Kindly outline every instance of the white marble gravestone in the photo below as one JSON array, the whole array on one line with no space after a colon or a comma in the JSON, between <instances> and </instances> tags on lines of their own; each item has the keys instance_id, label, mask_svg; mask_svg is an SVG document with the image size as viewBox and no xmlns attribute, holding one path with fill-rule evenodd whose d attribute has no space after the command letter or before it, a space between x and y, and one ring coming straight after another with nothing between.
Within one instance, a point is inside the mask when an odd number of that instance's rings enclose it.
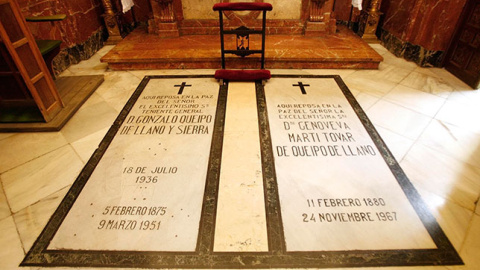
<instances>
[{"instance_id":1,"label":"white marble gravestone","mask_svg":"<svg viewBox=\"0 0 480 270\"><path fill-rule=\"evenodd\" d=\"M50 244L49 249L168 251L195 251L205 186L205 182L218 95L218 84L210 78L202 79L176 79L154 80L149 83L128 115L108 149Z\"/></svg>"},{"instance_id":2,"label":"white marble gravestone","mask_svg":"<svg viewBox=\"0 0 480 270\"><path fill-rule=\"evenodd\" d=\"M271 79L265 87L265 91L280 199L287 251L321 251L399 249L427 249L436 247L396 179L365 128L333 78L327 79L301 78Z\"/></svg>"}]
</instances>

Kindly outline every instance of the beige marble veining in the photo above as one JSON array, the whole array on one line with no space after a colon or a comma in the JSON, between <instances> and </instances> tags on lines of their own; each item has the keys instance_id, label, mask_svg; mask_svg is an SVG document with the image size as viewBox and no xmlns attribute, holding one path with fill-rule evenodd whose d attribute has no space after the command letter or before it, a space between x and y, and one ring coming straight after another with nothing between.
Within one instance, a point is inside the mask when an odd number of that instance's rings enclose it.
<instances>
[{"instance_id":1,"label":"beige marble veining","mask_svg":"<svg viewBox=\"0 0 480 270\"><path fill-rule=\"evenodd\" d=\"M268 246L264 197L258 122L254 83L229 83L225 121L224 136L222 154L222 167L220 173L219 191L215 237L214 251L231 251L235 252L244 251L268 251Z\"/></svg>"},{"instance_id":2,"label":"beige marble veining","mask_svg":"<svg viewBox=\"0 0 480 270\"><path fill-rule=\"evenodd\" d=\"M451 200L465 208L474 211L476 202L480 191L480 168L475 167L459 161L417 143L408 153L401 163L401 165L412 182L417 186L425 189L438 195Z\"/></svg>"},{"instance_id":3,"label":"beige marble veining","mask_svg":"<svg viewBox=\"0 0 480 270\"><path fill-rule=\"evenodd\" d=\"M414 143L414 140L407 138L389 130L381 127L377 125L376 129L398 162L402 161L405 156L408 152Z\"/></svg>"},{"instance_id":4,"label":"beige marble veining","mask_svg":"<svg viewBox=\"0 0 480 270\"><path fill-rule=\"evenodd\" d=\"M0 231L2 235L0 238L0 244L3 248L0 249L0 269L19 269L18 265L25 254L20 240L17 231L13 218L10 216L0 221Z\"/></svg>"},{"instance_id":5,"label":"beige marble veining","mask_svg":"<svg viewBox=\"0 0 480 270\"><path fill-rule=\"evenodd\" d=\"M0 140L1 140L14 135L14 133L0 133Z\"/></svg>"},{"instance_id":6,"label":"beige marble veining","mask_svg":"<svg viewBox=\"0 0 480 270\"><path fill-rule=\"evenodd\" d=\"M376 125L378 125L410 139L417 139L422 133L431 120L429 117L388 101L382 99L369 109L366 112L371 121Z\"/></svg>"},{"instance_id":7,"label":"beige marble veining","mask_svg":"<svg viewBox=\"0 0 480 270\"><path fill-rule=\"evenodd\" d=\"M0 141L0 147L1 151L0 160L0 173L3 173L22 164L45 154L61 147L68 143L63 135L58 132L52 132L50 133L18 133L1 140Z\"/></svg>"},{"instance_id":8,"label":"beige marble veining","mask_svg":"<svg viewBox=\"0 0 480 270\"><path fill-rule=\"evenodd\" d=\"M86 164L90 158L91 156L98 147L100 143L107 133L109 129L109 127L100 130L87 136L80 139L71 143L72 147L79 156L82 161Z\"/></svg>"},{"instance_id":9,"label":"beige marble veining","mask_svg":"<svg viewBox=\"0 0 480 270\"><path fill-rule=\"evenodd\" d=\"M478 115L480 115L480 106L472 104L466 104L459 102L447 100L443 106L435 117L435 118L444 122L452 124L473 132L480 134L480 125L478 125Z\"/></svg>"},{"instance_id":10,"label":"beige marble veining","mask_svg":"<svg viewBox=\"0 0 480 270\"><path fill-rule=\"evenodd\" d=\"M355 96L355 98L362 108L365 111L372 107L372 106L381 99L377 97L363 92L358 91L358 93L353 95L356 95ZM353 94L353 90L352 93Z\"/></svg>"},{"instance_id":11,"label":"beige marble veining","mask_svg":"<svg viewBox=\"0 0 480 270\"><path fill-rule=\"evenodd\" d=\"M382 56L384 59L383 63L384 63L398 67L403 69L407 69L413 71L419 67L413 62L407 61L404 59L400 57L397 57L393 54L389 52L384 53L386 54L382 54Z\"/></svg>"},{"instance_id":12,"label":"beige marble veining","mask_svg":"<svg viewBox=\"0 0 480 270\"><path fill-rule=\"evenodd\" d=\"M131 90L132 92L136 89L143 78L139 78L135 76L135 75L128 71L122 71L124 72L117 71L119 72L108 72L103 75L105 80L102 84L97 90L96 93L103 95L109 93L108 89L115 88L121 88ZM121 103L123 102L118 102Z\"/></svg>"},{"instance_id":13,"label":"beige marble veining","mask_svg":"<svg viewBox=\"0 0 480 270\"><path fill-rule=\"evenodd\" d=\"M419 143L455 158L456 159L474 166L480 169L480 134L472 132L463 128L447 123L434 119L419 138Z\"/></svg>"},{"instance_id":14,"label":"beige marble veining","mask_svg":"<svg viewBox=\"0 0 480 270\"><path fill-rule=\"evenodd\" d=\"M409 87L413 88L445 98L449 96L453 90L453 87L449 84L442 78L429 76L419 72L415 71L409 74L405 79L400 82L400 84Z\"/></svg>"},{"instance_id":15,"label":"beige marble veining","mask_svg":"<svg viewBox=\"0 0 480 270\"><path fill-rule=\"evenodd\" d=\"M476 91L471 89L469 86L463 85L463 87L458 87L455 91L451 93L447 100L469 105L473 105L474 106L479 104L480 102L480 91Z\"/></svg>"},{"instance_id":16,"label":"beige marble veining","mask_svg":"<svg viewBox=\"0 0 480 270\"><path fill-rule=\"evenodd\" d=\"M35 241L64 197L70 188L70 185L60 190L21 210L13 215L14 220L25 251L28 251Z\"/></svg>"},{"instance_id":17,"label":"beige marble veining","mask_svg":"<svg viewBox=\"0 0 480 270\"><path fill-rule=\"evenodd\" d=\"M19 212L18 211L67 186L72 184L78 174L83 167L83 163L69 144L65 146L24 164L3 174L2 175L2 181L5 192L10 204L13 213ZM56 163L51 161L56 159Z\"/></svg>"},{"instance_id":18,"label":"beige marble veining","mask_svg":"<svg viewBox=\"0 0 480 270\"><path fill-rule=\"evenodd\" d=\"M99 95L104 99L106 103L116 110L119 114L133 93L136 88L137 87L125 88L112 86L114 87L107 87L97 90Z\"/></svg>"},{"instance_id":19,"label":"beige marble veining","mask_svg":"<svg viewBox=\"0 0 480 270\"><path fill-rule=\"evenodd\" d=\"M117 111L99 96L100 95L95 93L92 98L92 100L96 99L96 102L92 102L83 106L79 110L60 131L70 144L71 143L83 138L96 132L100 129L110 127L118 115L118 111Z\"/></svg>"},{"instance_id":20,"label":"beige marble veining","mask_svg":"<svg viewBox=\"0 0 480 270\"><path fill-rule=\"evenodd\" d=\"M420 113L431 117L435 116L435 115L445 102L445 99L431 94L401 85L398 85L384 97L384 99Z\"/></svg>"},{"instance_id":21,"label":"beige marble veining","mask_svg":"<svg viewBox=\"0 0 480 270\"><path fill-rule=\"evenodd\" d=\"M0 220L1 220L11 215L10 207L8 204L8 202L3 189L3 185L1 182L1 176L0 179Z\"/></svg>"},{"instance_id":22,"label":"beige marble veining","mask_svg":"<svg viewBox=\"0 0 480 270\"><path fill-rule=\"evenodd\" d=\"M480 264L480 256L477 255L480 254L480 215L474 215L470 224L468 232L468 237L466 238L463 246L459 252L466 265L468 270L473 270L477 269Z\"/></svg>"},{"instance_id":23,"label":"beige marble veining","mask_svg":"<svg viewBox=\"0 0 480 270\"><path fill-rule=\"evenodd\" d=\"M407 77L412 71L409 69L407 69L399 67L382 62L379 66L378 70L370 69L372 70L358 70L355 75L358 76L358 75L363 76L373 76L376 78L396 83L399 83Z\"/></svg>"},{"instance_id":24,"label":"beige marble veining","mask_svg":"<svg viewBox=\"0 0 480 270\"><path fill-rule=\"evenodd\" d=\"M357 90L380 98L384 96L396 86L397 84L393 82L386 80L378 80L374 75L366 76L361 75L362 71L358 71L354 73L349 75L343 79L344 81L351 90Z\"/></svg>"},{"instance_id":25,"label":"beige marble veining","mask_svg":"<svg viewBox=\"0 0 480 270\"><path fill-rule=\"evenodd\" d=\"M441 227L448 236L449 239L455 247L457 251L461 249L464 240L469 228L472 219L474 215L471 211L461 206L456 203L435 194L419 187L418 191L431 212L434 216Z\"/></svg>"}]
</instances>

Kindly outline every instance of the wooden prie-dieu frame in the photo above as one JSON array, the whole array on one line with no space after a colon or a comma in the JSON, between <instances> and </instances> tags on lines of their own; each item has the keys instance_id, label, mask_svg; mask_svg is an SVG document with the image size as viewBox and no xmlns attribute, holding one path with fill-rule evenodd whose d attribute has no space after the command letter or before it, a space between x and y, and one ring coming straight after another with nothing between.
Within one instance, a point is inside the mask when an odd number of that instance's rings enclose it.
<instances>
[{"instance_id":1,"label":"wooden prie-dieu frame","mask_svg":"<svg viewBox=\"0 0 480 270\"><path fill-rule=\"evenodd\" d=\"M271 77L269 70L265 70L265 46L266 24L266 12L273 9L272 5L268 3L235 2L237 3L218 3L213 6L213 10L219 12L220 34L221 52L222 70L217 70L215 74L215 78L220 79L245 81L266 80ZM223 11L262 11L263 15L262 20L262 29L260 30L250 29L244 26L230 30L224 30L223 15ZM227 70L225 62L225 54L234 54L243 57L253 54L261 54L261 70ZM225 50L225 40L224 36L230 34L241 36L247 36L251 34L260 34L262 38L261 50L240 49L232 50Z\"/></svg>"}]
</instances>

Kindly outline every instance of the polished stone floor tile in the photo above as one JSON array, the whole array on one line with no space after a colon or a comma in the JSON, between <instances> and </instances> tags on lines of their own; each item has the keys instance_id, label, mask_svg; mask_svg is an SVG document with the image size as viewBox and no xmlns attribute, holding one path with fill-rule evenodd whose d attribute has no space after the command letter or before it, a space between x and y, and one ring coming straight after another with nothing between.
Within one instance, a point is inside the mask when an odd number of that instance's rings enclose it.
<instances>
[{"instance_id":1,"label":"polished stone floor tile","mask_svg":"<svg viewBox=\"0 0 480 270\"><path fill-rule=\"evenodd\" d=\"M420 113L433 118L445 102L445 99L434 95L401 85L398 85L384 97L384 99Z\"/></svg>"},{"instance_id":2,"label":"polished stone floor tile","mask_svg":"<svg viewBox=\"0 0 480 270\"><path fill-rule=\"evenodd\" d=\"M478 115L480 115L480 106L471 104L466 104L458 102L452 101L447 100L443 106L435 117L437 119L443 122L455 125L470 131L480 134L480 125L478 125Z\"/></svg>"},{"instance_id":3,"label":"polished stone floor tile","mask_svg":"<svg viewBox=\"0 0 480 270\"><path fill-rule=\"evenodd\" d=\"M398 162L400 162L408 152L414 143L414 140L407 138L389 130L381 127L377 125L376 129Z\"/></svg>"},{"instance_id":4,"label":"polished stone floor tile","mask_svg":"<svg viewBox=\"0 0 480 270\"><path fill-rule=\"evenodd\" d=\"M416 89L442 97L447 98L451 93L455 89L449 83L442 78L429 76L419 72L413 70L406 78L400 82L400 84L408 87Z\"/></svg>"},{"instance_id":5,"label":"polished stone floor tile","mask_svg":"<svg viewBox=\"0 0 480 270\"><path fill-rule=\"evenodd\" d=\"M353 93L353 91L352 90L352 94L354 94L355 98L362 108L365 111L372 107L374 104L380 100L381 99L377 97L363 92Z\"/></svg>"},{"instance_id":6,"label":"polished stone floor tile","mask_svg":"<svg viewBox=\"0 0 480 270\"><path fill-rule=\"evenodd\" d=\"M75 65L70 66L67 70L67 72L73 75L79 76L80 75L95 75L99 74L100 75L104 74L105 70L107 69L108 65L107 63L101 63L99 59L103 56L99 54L96 54L90 58L86 60L84 60ZM108 47L104 49L109 51Z\"/></svg>"},{"instance_id":7,"label":"polished stone floor tile","mask_svg":"<svg viewBox=\"0 0 480 270\"><path fill-rule=\"evenodd\" d=\"M366 76L362 75L363 70L359 70L354 73L343 78L343 79L350 90L356 90L375 96L380 97L384 96L396 86L396 83L390 81L382 80L378 80L374 75Z\"/></svg>"},{"instance_id":8,"label":"polished stone floor tile","mask_svg":"<svg viewBox=\"0 0 480 270\"><path fill-rule=\"evenodd\" d=\"M403 69L407 69L412 71L416 69L418 66L413 62L406 61L406 60L400 57L397 57L393 54L388 52L388 53L383 54L382 56L384 59L383 63L395 66Z\"/></svg>"},{"instance_id":9,"label":"polished stone floor tile","mask_svg":"<svg viewBox=\"0 0 480 270\"><path fill-rule=\"evenodd\" d=\"M419 139L420 143L442 153L461 161L480 168L480 134L472 132L463 128L444 122L435 119L430 124Z\"/></svg>"},{"instance_id":10,"label":"polished stone floor tile","mask_svg":"<svg viewBox=\"0 0 480 270\"><path fill-rule=\"evenodd\" d=\"M28 206L57 191L71 184L76 178L83 166L82 162L69 144L38 158L24 164L14 169L2 174L2 181L5 192L13 213L15 213Z\"/></svg>"},{"instance_id":11,"label":"polished stone floor tile","mask_svg":"<svg viewBox=\"0 0 480 270\"><path fill-rule=\"evenodd\" d=\"M101 129L103 129L111 126L119 113L96 93L88 100L90 101L96 98L97 102L85 103L65 126L61 131L61 132L70 144L96 132Z\"/></svg>"},{"instance_id":12,"label":"polished stone floor tile","mask_svg":"<svg viewBox=\"0 0 480 270\"><path fill-rule=\"evenodd\" d=\"M97 89L96 93L102 94L106 94L108 91L108 89L121 89L121 88L133 91L137 88L143 77L139 78L133 74L129 71L119 71L115 72L106 72L104 75L105 82ZM159 75L158 73L155 75Z\"/></svg>"},{"instance_id":13,"label":"polished stone floor tile","mask_svg":"<svg viewBox=\"0 0 480 270\"><path fill-rule=\"evenodd\" d=\"M0 220L0 231L2 235L0 238L0 244L3 248L0 248L0 269L21 269L18 266L23 259L24 255L24 251L20 240L17 231L13 218L10 216L4 219Z\"/></svg>"},{"instance_id":14,"label":"polished stone floor tile","mask_svg":"<svg viewBox=\"0 0 480 270\"><path fill-rule=\"evenodd\" d=\"M454 90L472 90L472 88L463 82L445 69L443 68L434 68L416 67L415 71L426 75L429 77L439 78L444 81L448 83L448 85L452 86Z\"/></svg>"},{"instance_id":15,"label":"polished stone floor tile","mask_svg":"<svg viewBox=\"0 0 480 270\"><path fill-rule=\"evenodd\" d=\"M2 152L0 156L0 173L5 172L22 164L45 154L61 147L68 143L63 135L58 132L52 132L48 133L18 133L12 136L10 136L0 141L0 148Z\"/></svg>"},{"instance_id":16,"label":"polished stone floor tile","mask_svg":"<svg viewBox=\"0 0 480 270\"><path fill-rule=\"evenodd\" d=\"M480 168L472 166L454 159L422 145L418 144L411 149L400 164L415 186L425 189L442 197L450 200L473 212L480 192Z\"/></svg>"},{"instance_id":17,"label":"polished stone floor tile","mask_svg":"<svg viewBox=\"0 0 480 270\"><path fill-rule=\"evenodd\" d=\"M410 139L417 139L428 125L431 120L429 117L406 108L384 100L382 99L369 109L367 111L367 115L374 124L380 126L396 133Z\"/></svg>"},{"instance_id":18,"label":"polished stone floor tile","mask_svg":"<svg viewBox=\"0 0 480 270\"><path fill-rule=\"evenodd\" d=\"M119 87L109 87L111 88L106 88L98 89L97 92L104 99L106 103L116 110L118 113L122 110L126 103L133 93L136 87L132 87L128 89ZM106 91L104 90L107 89Z\"/></svg>"},{"instance_id":19,"label":"polished stone floor tile","mask_svg":"<svg viewBox=\"0 0 480 270\"><path fill-rule=\"evenodd\" d=\"M407 77L412 71L408 69L403 68L382 62L379 66L378 70L373 69L367 70L358 70L355 75L364 76L373 76L379 80L383 80L396 83L399 83Z\"/></svg>"},{"instance_id":20,"label":"polished stone floor tile","mask_svg":"<svg viewBox=\"0 0 480 270\"><path fill-rule=\"evenodd\" d=\"M426 190L419 188L418 190L421 195L423 200L429 208L429 209L436 219L458 252L461 248L464 240L467 235L470 223L474 215L471 211L451 201Z\"/></svg>"},{"instance_id":21,"label":"polished stone floor tile","mask_svg":"<svg viewBox=\"0 0 480 270\"><path fill-rule=\"evenodd\" d=\"M15 223L24 248L27 252L44 228L52 215L66 194L70 187L69 185L31 205L21 210L13 215Z\"/></svg>"},{"instance_id":22,"label":"polished stone floor tile","mask_svg":"<svg viewBox=\"0 0 480 270\"><path fill-rule=\"evenodd\" d=\"M480 256L477 255L480 254L480 216L474 214L468 233L468 235L462 248L460 254L466 264L468 270L473 270L477 269L480 264Z\"/></svg>"},{"instance_id":23,"label":"polished stone floor tile","mask_svg":"<svg viewBox=\"0 0 480 270\"><path fill-rule=\"evenodd\" d=\"M91 134L76 141L71 143L71 145L75 151L79 156L83 162L83 163L87 163L87 162L98 147L100 143L108 131L110 127L107 127Z\"/></svg>"},{"instance_id":24,"label":"polished stone floor tile","mask_svg":"<svg viewBox=\"0 0 480 270\"><path fill-rule=\"evenodd\" d=\"M282 70L280 69L270 70L274 74L286 74L293 75L300 74L304 73L314 75L330 75L334 74L339 75L343 78L347 77L347 76L356 72L356 70L352 69L310 69L296 70L286 69Z\"/></svg>"},{"instance_id":25,"label":"polished stone floor tile","mask_svg":"<svg viewBox=\"0 0 480 270\"><path fill-rule=\"evenodd\" d=\"M1 184L1 176L0 178L0 220L1 220L11 215L10 207L6 198L3 188L3 184Z\"/></svg>"},{"instance_id":26,"label":"polished stone floor tile","mask_svg":"<svg viewBox=\"0 0 480 270\"><path fill-rule=\"evenodd\" d=\"M480 91L472 89L469 86L468 88L460 89L456 90L453 92L451 94L448 98L449 101L452 101L468 105L472 105L474 106L480 103Z\"/></svg>"},{"instance_id":27,"label":"polished stone floor tile","mask_svg":"<svg viewBox=\"0 0 480 270\"><path fill-rule=\"evenodd\" d=\"M0 133L0 140L1 140L14 135L14 133Z\"/></svg>"}]
</instances>

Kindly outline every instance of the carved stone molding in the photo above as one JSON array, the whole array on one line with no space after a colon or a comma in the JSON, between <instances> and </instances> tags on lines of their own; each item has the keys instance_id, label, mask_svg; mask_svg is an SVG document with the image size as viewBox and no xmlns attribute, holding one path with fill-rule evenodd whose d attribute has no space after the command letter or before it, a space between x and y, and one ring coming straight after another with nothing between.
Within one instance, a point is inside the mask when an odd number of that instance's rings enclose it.
<instances>
[{"instance_id":1,"label":"carved stone molding","mask_svg":"<svg viewBox=\"0 0 480 270\"><path fill-rule=\"evenodd\" d=\"M327 0L311 0L310 6L310 10L309 21L314 22L320 22L324 20L323 7L326 1Z\"/></svg>"},{"instance_id":2,"label":"carved stone molding","mask_svg":"<svg viewBox=\"0 0 480 270\"><path fill-rule=\"evenodd\" d=\"M173 4L174 0L149 0L152 7L153 15L153 19L149 20L149 33L157 34L162 37L178 37L179 35L178 24L175 16Z\"/></svg>"},{"instance_id":3,"label":"carved stone molding","mask_svg":"<svg viewBox=\"0 0 480 270\"><path fill-rule=\"evenodd\" d=\"M305 29L305 35L312 36L335 33L336 29L336 22L335 17L333 11L334 0L310 0L309 5L309 14Z\"/></svg>"},{"instance_id":4,"label":"carved stone molding","mask_svg":"<svg viewBox=\"0 0 480 270\"><path fill-rule=\"evenodd\" d=\"M157 2L160 8L160 13L158 14L159 20L160 22L165 23L170 23L175 21L173 9L173 0L155 0L153 1Z\"/></svg>"}]
</instances>

